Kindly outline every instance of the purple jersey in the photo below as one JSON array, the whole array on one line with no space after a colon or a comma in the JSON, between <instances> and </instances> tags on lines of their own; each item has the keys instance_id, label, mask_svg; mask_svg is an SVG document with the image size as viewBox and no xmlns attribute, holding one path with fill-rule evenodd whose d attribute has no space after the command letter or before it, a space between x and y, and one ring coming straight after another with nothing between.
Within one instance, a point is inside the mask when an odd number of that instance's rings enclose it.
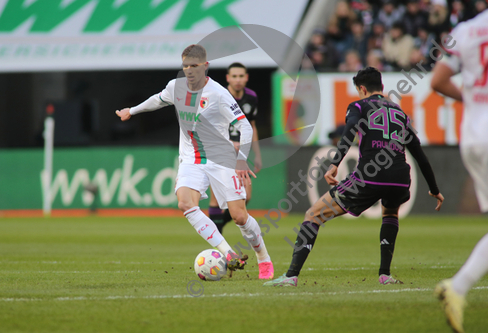
<instances>
[{"instance_id":1,"label":"purple jersey","mask_svg":"<svg viewBox=\"0 0 488 333\"><path fill-rule=\"evenodd\" d=\"M240 108L244 113L249 122L251 122L256 119L257 114L258 110L257 105L258 100L257 99L257 94L252 90L246 87L244 89L244 94L242 98L236 100ZM240 134L238 130L233 127L235 126L230 125L229 130L230 141L240 141Z\"/></svg>"}]
</instances>

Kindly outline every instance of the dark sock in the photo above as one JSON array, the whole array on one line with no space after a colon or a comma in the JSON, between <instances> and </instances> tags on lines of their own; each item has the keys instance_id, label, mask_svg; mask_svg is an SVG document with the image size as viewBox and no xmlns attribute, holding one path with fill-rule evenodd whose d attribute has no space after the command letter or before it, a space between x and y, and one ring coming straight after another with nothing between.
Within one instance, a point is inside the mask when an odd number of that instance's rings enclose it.
<instances>
[{"instance_id":1,"label":"dark sock","mask_svg":"<svg viewBox=\"0 0 488 333\"><path fill-rule=\"evenodd\" d=\"M302 224L296 240L291 264L287 273L286 274L287 277L298 276L315 242L318 233L319 225L305 220Z\"/></svg>"},{"instance_id":2,"label":"dark sock","mask_svg":"<svg viewBox=\"0 0 488 333\"><path fill-rule=\"evenodd\" d=\"M399 228L398 217L386 216L388 217L383 217L382 224L380 232L380 238L381 260L379 272L379 275L383 274L390 275L390 268L395 246L396 239L398 232Z\"/></svg>"},{"instance_id":3,"label":"dark sock","mask_svg":"<svg viewBox=\"0 0 488 333\"><path fill-rule=\"evenodd\" d=\"M232 221L232 218L230 213L228 209L227 209L223 211L223 218L224 224L228 223L228 222Z\"/></svg>"},{"instance_id":4,"label":"dark sock","mask_svg":"<svg viewBox=\"0 0 488 333\"><path fill-rule=\"evenodd\" d=\"M209 217L216 225L220 233L222 233L222 229L224 225L224 221L223 218L224 216L222 210L218 207L209 207L208 213L209 211Z\"/></svg>"}]
</instances>

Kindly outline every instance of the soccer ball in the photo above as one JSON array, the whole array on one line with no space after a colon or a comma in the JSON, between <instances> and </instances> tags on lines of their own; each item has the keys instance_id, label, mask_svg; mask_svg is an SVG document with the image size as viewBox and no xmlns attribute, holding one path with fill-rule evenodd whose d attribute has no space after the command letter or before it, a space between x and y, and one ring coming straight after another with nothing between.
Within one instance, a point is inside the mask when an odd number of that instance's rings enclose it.
<instances>
[{"instance_id":1,"label":"soccer ball","mask_svg":"<svg viewBox=\"0 0 488 333\"><path fill-rule=\"evenodd\" d=\"M203 251L197 255L194 263L194 267L196 275L202 280L220 281L221 277L225 275L227 271L227 262L225 258L220 251L209 249Z\"/></svg>"}]
</instances>

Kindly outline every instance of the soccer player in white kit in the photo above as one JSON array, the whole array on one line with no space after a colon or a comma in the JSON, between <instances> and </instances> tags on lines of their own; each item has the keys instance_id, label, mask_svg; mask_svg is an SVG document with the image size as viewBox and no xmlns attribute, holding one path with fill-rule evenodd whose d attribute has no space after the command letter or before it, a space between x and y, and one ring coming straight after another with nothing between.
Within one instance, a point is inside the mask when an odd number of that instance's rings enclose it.
<instances>
[{"instance_id":1,"label":"soccer player in white kit","mask_svg":"<svg viewBox=\"0 0 488 333\"><path fill-rule=\"evenodd\" d=\"M449 54L436 64L431 83L433 89L447 96L464 103L464 112L461 127L460 147L462 159L474 182L477 197L480 208L483 213L488 213L488 136L486 132L488 127L488 10L486 10L467 22L460 23L451 33L452 41L446 44L453 46L446 50ZM449 323L455 332L464 332L463 325L463 316L465 303L465 296L475 283L481 279L488 271L488 233L476 245L468 259L462 267L451 279L443 280L436 286L435 293L443 303L444 309ZM462 76L463 84L462 91L451 82L450 77L460 72Z\"/></svg>"},{"instance_id":2,"label":"soccer player in white kit","mask_svg":"<svg viewBox=\"0 0 488 333\"><path fill-rule=\"evenodd\" d=\"M180 162L175 189L178 201L178 206L193 227L211 246L216 248L227 257L229 270L242 269L245 264L245 258L239 258L218 230L215 224L200 210L199 200L207 198L206 191L210 184L221 209L228 208L235 222L239 227L243 236L256 253L258 262L260 279L269 279L273 277L274 269L256 220L248 214L245 203L246 195L244 184L250 181L249 174L256 176L249 169L246 162L252 141L252 127L227 89L205 75L209 65L205 48L195 43L187 47L182 54L184 76L170 81L162 92L154 95L135 107L123 109L115 113L124 121L129 120L132 116L142 112L153 111L169 105L175 106L180 126L179 159ZM240 147L238 153L229 138L229 124L234 125L241 133Z\"/></svg>"}]
</instances>

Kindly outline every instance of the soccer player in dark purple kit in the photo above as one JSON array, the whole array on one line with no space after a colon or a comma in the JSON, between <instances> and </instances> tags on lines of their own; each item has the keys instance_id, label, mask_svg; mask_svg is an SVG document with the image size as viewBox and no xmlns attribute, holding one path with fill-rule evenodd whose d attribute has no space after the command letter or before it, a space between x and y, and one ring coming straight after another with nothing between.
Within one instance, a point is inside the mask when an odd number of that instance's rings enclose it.
<instances>
[{"instance_id":1,"label":"soccer player in dark purple kit","mask_svg":"<svg viewBox=\"0 0 488 333\"><path fill-rule=\"evenodd\" d=\"M246 87L249 77L246 67L237 61L228 66L226 78L228 83L227 88L236 101L250 123L253 129L252 148L255 155L253 171L257 174L262 167L262 162L259 144L259 140L258 131L256 127L256 121L258 110L258 101L257 94L252 90ZM232 220L228 209L224 210L220 209L213 193L210 194L209 216L216 225L221 233L225 224ZM231 124L229 130L230 139L237 146L240 139L240 132ZM252 193L252 182L244 184L246 191L246 204L250 201Z\"/></svg>"},{"instance_id":2,"label":"soccer player in dark purple kit","mask_svg":"<svg viewBox=\"0 0 488 333\"><path fill-rule=\"evenodd\" d=\"M346 128L325 177L328 184L335 186L327 192L315 203L307 211L296 240L291 263L287 272L278 278L263 284L267 286L297 286L298 276L316 240L319 228L326 221L346 213L357 216L381 199L382 207L382 225L380 231L380 242L381 260L379 272L379 284L401 283L391 276L390 270L397 234L399 229L398 214L400 205L410 199L410 167L405 160L405 148L407 148L417 162L430 189L429 194L437 199L436 211L440 209L444 198L438 189L432 168L420 145L420 141L411 127L409 118L398 105L386 99L383 95L383 86L380 72L376 68L369 67L359 71L353 79L360 100L349 104L346 116ZM354 140L356 134L359 134L359 161L355 170L340 182L335 179L338 167ZM320 162L324 163L327 158L322 158Z\"/></svg>"}]
</instances>

